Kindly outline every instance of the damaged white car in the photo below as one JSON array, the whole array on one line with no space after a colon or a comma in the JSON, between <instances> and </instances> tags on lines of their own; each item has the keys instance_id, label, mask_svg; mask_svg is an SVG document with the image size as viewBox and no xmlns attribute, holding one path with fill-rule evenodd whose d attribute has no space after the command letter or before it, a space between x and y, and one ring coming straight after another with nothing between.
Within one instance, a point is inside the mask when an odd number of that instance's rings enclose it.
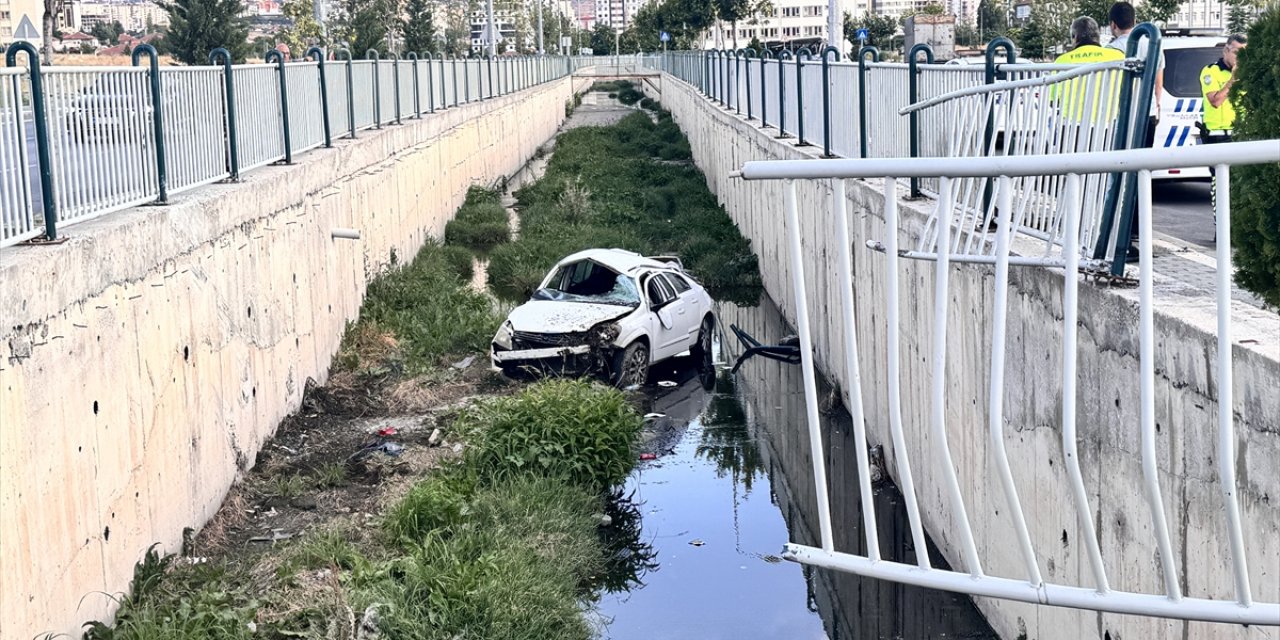
<instances>
[{"instance_id":1,"label":"damaged white car","mask_svg":"<svg viewBox=\"0 0 1280 640\"><path fill-rule=\"evenodd\" d=\"M715 322L711 299L703 288L686 273L677 259L665 257L651 258L620 249L592 249L570 255L559 262L545 278L530 300L512 311L491 342L491 363L511 376L523 370L571 375L602 374L617 386L644 384L650 365L688 351L697 359L710 353Z\"/></svg>"}]
</instances>

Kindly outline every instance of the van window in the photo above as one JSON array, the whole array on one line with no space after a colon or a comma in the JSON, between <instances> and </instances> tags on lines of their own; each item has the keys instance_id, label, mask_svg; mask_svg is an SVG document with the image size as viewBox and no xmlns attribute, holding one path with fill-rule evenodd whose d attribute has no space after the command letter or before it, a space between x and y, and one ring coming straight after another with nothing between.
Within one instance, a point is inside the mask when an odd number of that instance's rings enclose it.
<instances>
[{"instance_id":1,"label":"van window","mask_svg":"<svg viewBox=\"0 0 1280 640\"><path fill-rule=\"evenodd\" d=\"M683 277L672 273L665 274L665 275L672 285L678 295L688 291L692 288Z\"/></svg>"},{"instance_id":2,"label":"van window","mask_svg":"<svg viewBox=\"0 0 1280 640\"><path fill-rule=\"evenodd\" d=\"M660 274L656 274L648 280L647 287L647 291L650 305L662 304L677 296L665 279Z\"/></svg>"},{"instance_id":3,"label":"van window","mask_svg":"<svg viewBox=\"0 0 1280 640\"><path fill-rule=\"evenodd\" d=\"M1202 94L1200 73L1204 67L1214 63L1221 57L1221 49L1214 47L1203 48L1167 49L1163 51L1165 61L1164 90L1173 96L1184 98L1201 98Z\"/></svg>"}]
</instances>

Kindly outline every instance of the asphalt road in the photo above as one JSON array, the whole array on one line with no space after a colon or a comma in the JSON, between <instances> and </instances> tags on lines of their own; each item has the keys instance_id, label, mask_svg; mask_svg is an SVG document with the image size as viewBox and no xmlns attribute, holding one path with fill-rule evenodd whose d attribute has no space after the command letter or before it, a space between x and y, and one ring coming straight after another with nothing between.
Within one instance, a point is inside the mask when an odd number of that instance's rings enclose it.
<instances>
[{"instance_id":1,"label":"asphalt road","mask_svg":"<svg viewBox=\"0 0 1280 640\"><path fill-rule=\"evenodd\" d=\"M1212 249L1216 247L1210 181L1159 181L1153 185L1154 227L1156 231L1204 248Z\"/></svg>"}]
</instances>

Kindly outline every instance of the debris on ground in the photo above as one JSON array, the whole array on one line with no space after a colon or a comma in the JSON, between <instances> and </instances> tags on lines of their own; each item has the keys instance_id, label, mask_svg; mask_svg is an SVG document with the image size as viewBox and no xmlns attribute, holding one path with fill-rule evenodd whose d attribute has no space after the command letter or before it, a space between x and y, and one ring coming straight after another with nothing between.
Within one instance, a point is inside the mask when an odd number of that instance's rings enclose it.
<instances>
[{"instance_id":1,"label":"debris on ground","mask_svg":"<svg viewBox=\"0 0 1280 640\"><path fill-rule=\"evenodd\" d=\"M698 547L703 546L706 544L702 539L694 539L689 542L689 545Z\"/></svg>"},{"instance_id":2,"label":"debris on ground","mask_svg":"<svg viewBox=\"0 0 1280 640\"><path fill-rule=\"evenodd\" d=\"M641 453L639 457L640 460L643 461L655 460L657 457L657 455L653 453L649 453Z\"/></svg>"},{"instance_id":3,"label":"debris on ground","mask_svg":"<svg viewBox=\"0 0 1280 640\"><path fill-rule=\"evenodd\" d=\"M439 428L434 428L427 440L427 445L434 448L440 446L442 442L443 434L442 430Z\"/></svg>"}]
</instances>

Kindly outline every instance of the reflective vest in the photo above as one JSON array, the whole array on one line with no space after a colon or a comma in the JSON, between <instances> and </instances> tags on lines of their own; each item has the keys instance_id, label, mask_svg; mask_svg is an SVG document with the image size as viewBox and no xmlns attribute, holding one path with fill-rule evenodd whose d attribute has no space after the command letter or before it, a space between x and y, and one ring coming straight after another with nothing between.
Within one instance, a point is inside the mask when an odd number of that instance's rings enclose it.
<instances>
[{"instance_id":1,"label":"reflective vest","mask_svg":"<svg viewBox=\"0 0 1280 640\"><path fill-rule=\"evenodd\" d=\"M1206 127L1211 131L1226 130L1232 130L1235 118L1235 111L1229 96L1218 107L1214 107L1209 103L1208 95L1221 90L1231 78L1231 71L1220 58L1216 63L1207 66L1202 69L1200 76L1200 80L1204 102L1203 106L1204 110L1203 121Z\"/></svg>"},{"instance_id":2,"label":"reflective vest","mask_svg":"<svg viewBox=\"0 0 1280 640\"><path fill-rule=\"evenodd\" d=\"M1050 98L1058 102L1062 115L1072 121L1087 120L1098 121L1099 105L1105 105L1104 120L1114 119L1119 99L1119 91L1122 75L1121 71L1112 71L1104 75L1076 78L1051 87ZM1098 45L1087 44L1078 46L1070 51L1055 58L1055 64L1067 64L1080 65L1125 59L1125 54L1117 49L1105 48ZM1093 94L1091 104L1084 104L1089 98L1089 85L1093 85ZM1104 79L1111 75L1109 83Z\"/></svg>"}]
</instances>

